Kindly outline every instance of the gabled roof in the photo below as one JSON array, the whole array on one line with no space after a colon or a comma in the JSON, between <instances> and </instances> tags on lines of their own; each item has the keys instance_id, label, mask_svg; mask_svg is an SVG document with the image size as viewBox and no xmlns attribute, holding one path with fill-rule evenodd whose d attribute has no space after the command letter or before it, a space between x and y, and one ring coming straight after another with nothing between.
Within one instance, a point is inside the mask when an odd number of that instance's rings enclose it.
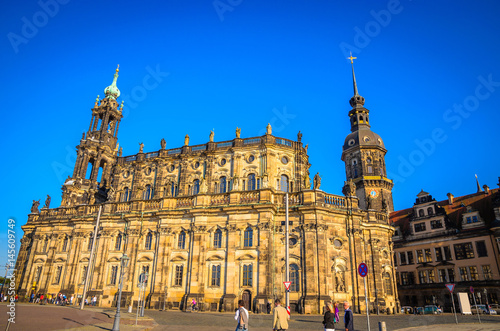
<instances>
[{"instance_id":1,"label":"gabled roof","mask_svg":"<svg viewBox=\"0 0 500 331\"><path fill-rule=\"evenodd\" d=\"M420 197L418 198L422 197L430 195L428 194L430 193L426 192L422 189L420 193L417 194L417 197Z\"/></svg>"},{"instance_id":2,"label":"gabled roof","mask_svg":"<svg viewBox=\"0 0 500 331\"><path fill-rule=\"evenodd\" d=\"M500 195L499 189L491 189L487 195L485 192L480 192L454 198L453 202L450 206L448 199L436 202L438 206L442 207L446 213L448 219L453 226L459 228L462 221L463 214L467 212L467 206L471 206L473 210L477 210L487 226L491 225L495 220L493 200L498 199L497 195ZM399 226L403 232L409 229L411 217L413 214L413 207L392 212L390 215L390 221L393 226Z\"/></svg>"}]
</instances>

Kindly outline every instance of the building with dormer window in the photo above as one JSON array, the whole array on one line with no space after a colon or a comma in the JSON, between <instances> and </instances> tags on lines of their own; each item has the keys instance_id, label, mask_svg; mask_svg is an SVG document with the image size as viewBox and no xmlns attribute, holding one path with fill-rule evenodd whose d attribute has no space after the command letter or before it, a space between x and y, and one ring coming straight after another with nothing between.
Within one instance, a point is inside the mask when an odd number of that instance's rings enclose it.
<instances>
[{"instance_id":1,"label":"building with dormer window","mask_svg":"<svg viewBox=\"0 0 500 331\"><path fill-rule=\"evenodd\" d=\"M470 195L455 197L449 192L447 200L438 201L430 194L422 190L418 195L412 208L392 212L390 216L391 222L396 229L393 239L394 245L394 257L400 302L402 306L422 306L430 304L439 304L449 311L452 306L450 293L444 284L451 283L456 284L454 293L463 292L469 293L470 303L474 304L470 287L474 287L477 303L499 303L500 296L500 189L491 190L485 185L483 190L478 186L478 192ZM454 296L458 308L458 296Z\"/></svg>"}]
</instances>

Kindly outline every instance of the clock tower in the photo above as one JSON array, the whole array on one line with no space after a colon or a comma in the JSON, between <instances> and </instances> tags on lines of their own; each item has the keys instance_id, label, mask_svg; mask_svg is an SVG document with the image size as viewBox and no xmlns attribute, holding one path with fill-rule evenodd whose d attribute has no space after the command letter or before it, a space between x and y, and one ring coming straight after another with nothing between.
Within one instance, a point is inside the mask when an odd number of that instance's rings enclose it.
<instances>
[{"instance_id":1,"label":"clock tower","mask_svg":"<svg viewBox=\"0 0 500 331\"><path fill-rule=\"evenodd\" d=\"M351 55L349 58L351 61L353 81L354 95L349 102L352 108L348 114L351 126L351 132L346 138L343 146L342 159L345 163L347 181L352 180L356 187L356 195L359 200L360 209L392 212L393 208L392 190L393 184L392 180L387 178L385 160L386 149L383 141L380 136L371 130L369 114L369 110L364 107L365 99L359 95L353 66L353 59L357 59Z\"/></svg>"}]
</instances>

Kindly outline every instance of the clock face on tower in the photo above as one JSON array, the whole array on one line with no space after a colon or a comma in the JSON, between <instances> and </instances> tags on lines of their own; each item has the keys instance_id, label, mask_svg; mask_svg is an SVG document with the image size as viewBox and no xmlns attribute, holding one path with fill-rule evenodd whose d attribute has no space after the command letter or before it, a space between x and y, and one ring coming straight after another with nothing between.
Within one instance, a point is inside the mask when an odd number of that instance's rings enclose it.
<instances>
[{"instance_id":1,"label":"clock face on tower","mask_svg":"<svg viewBox=\"0 0 500 331\"><path fill-rule=\"evenodd\" d=\"M378 194L377 193L375 190L371 190L370 195L372 198L376 198Z\"/></svg>"}]
</instances>

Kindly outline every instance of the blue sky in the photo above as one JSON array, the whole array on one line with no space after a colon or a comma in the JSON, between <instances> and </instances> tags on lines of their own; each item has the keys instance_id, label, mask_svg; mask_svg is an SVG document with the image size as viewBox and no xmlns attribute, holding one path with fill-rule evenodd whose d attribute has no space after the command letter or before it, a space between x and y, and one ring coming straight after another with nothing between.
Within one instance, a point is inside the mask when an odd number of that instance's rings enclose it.
<instances>
[{"instance_id":1,"label":"blue sky","mask_svg":"<svg viewBox=\"0 0 500 331\"><path fill-rule=\"evenodd\" d=\"M92 106L97 95L103 96L103 89L111 83L116 65L120 64L118 83L125 105L118 140L126 155L136 154L142 141L145 152L159 150L162 137L167 140L167 149L182 146L185 134L190 134L192 144L207 143L210 130L215 129L215 141L233 139L236 126L242 128L242 137L260 136L268 122L273 123L273 134L293 140L301 129L304 143L308 143L312 174L320 172L323 190L340 195L346 171L340 157L345 136L350 132L348 116L349 100L353 93L348 51L353 51L359 90L371 112L372 130L381 135L388 150L386 160L389 177L395 180L394 201L396 209L409 208L422 188L441 200L450 192L457 196L475 192L475 173L482 184L497 187L499 154L497 150L500 96L499 31L500 4L496 1L323 1L319 0L261 1L238 0L202 1L139 1L35 1L3 2L0 9L3 126L0 142L4 157L1 167L3 180L0 240L6 239L8 219L14 217L19 240L33 199L44 201L47 193L52 196L52 208L60 205L62 183L72 172L76 154L75 147L89 125ZM5 264L7 247L0 250L0 266Z\"/></svg>"}]
</instances>

